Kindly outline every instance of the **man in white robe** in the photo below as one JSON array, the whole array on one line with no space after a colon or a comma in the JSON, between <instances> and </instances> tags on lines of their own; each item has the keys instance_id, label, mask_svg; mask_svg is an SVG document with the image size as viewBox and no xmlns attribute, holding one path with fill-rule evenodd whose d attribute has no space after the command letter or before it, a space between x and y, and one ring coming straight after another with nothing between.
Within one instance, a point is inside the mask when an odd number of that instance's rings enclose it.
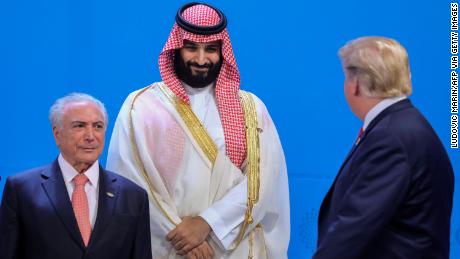
<instances>
[{"instance_id":1,"label":"man in white robe","mask_svg":"<svg viewBox=\"0 0 460 259\"><path fill-rule=\"evenodd\" d=\"M191 3L183 6L176 15L176 23L159 58L160 71L163 81L131 93L123 105L116 121L109 149L107 168L119 172L146 189L149 194L153 258L286 258L290 235L289 200L287 175L284 154L275 126L264 104L255 95L240 90L240 77L226 28L226 18L219 10L206 4Z\"/></svg>"}]
</instances>

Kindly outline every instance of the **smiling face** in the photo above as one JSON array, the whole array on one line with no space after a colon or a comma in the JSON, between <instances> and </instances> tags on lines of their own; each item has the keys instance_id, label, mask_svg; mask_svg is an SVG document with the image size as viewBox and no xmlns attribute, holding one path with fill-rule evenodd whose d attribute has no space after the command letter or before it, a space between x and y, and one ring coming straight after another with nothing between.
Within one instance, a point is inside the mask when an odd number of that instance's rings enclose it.
<instances>
[{"instance_id":1,"label":"smiling face","mask_svg":"<svg viewBox=\"0 0 460 259\"><path fill-rule=\"evenodd\" d=\"M208 85L215 81L220 71L222 62L221 53L221 45L220 41L216 41L203 43L193 42L194 41L184 40L184 45L180 50L176 51L175 66L176 73L180 79L190 86L198 88L207 86Z\"/></svg>"},{"instance_id":2,"label":"smiling face","mask_svg":"<svg viewBox=\"0 0 460 259\"><path fill-rule=\"evenodd\" d=\"M69 163L80 173L86 171L98 158L103 150L105 139L105 133L106 127L103 113L95 103L86 102L78 102L68 103L61 113L61 125L53 125L53 131L54 137L62 155L68 163Z\"/></svg>"}]
</instances>

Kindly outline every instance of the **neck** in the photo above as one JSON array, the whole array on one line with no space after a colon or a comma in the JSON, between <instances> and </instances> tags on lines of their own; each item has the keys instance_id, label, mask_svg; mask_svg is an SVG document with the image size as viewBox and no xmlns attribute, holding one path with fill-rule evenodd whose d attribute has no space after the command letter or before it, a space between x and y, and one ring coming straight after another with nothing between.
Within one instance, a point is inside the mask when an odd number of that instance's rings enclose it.
<instances>
[{"instance_id":1,"label":"neck","mask_svg":"<svg viewBox=\"0 0 460 259\"><path fill-rule=\"evenodd\" d=\"M77 172L81 174L87 171L94 163L94 162L92 163L80 163L72 164L72 166Z\"/></svg>"},{"instance_id":2,"label":"neck","mask_svg":"<svg viewBox=\"0 0 460 259\"><path fill-rule=\"evenodd\" d=\"M193 87L189 85L182 81L181 81L184 88L188 95L195 94L199 93L206 92L213 88L215 84L215 81L208 85L201 87Z\"/></svg>"},{"instance_id":3,"label":"neck","mask_svg":"<svg viewBox=\"0 0 460 259\"><path fill-rule=\"evenodd\" d=\"M360 120L364 121L365 117L372 108L376 106L379 102L383 100L383 98L371 97L364 97L360 102L360 104L358 108L357 109L356 114L359 118Z\"/></svg>"}]
</instances>

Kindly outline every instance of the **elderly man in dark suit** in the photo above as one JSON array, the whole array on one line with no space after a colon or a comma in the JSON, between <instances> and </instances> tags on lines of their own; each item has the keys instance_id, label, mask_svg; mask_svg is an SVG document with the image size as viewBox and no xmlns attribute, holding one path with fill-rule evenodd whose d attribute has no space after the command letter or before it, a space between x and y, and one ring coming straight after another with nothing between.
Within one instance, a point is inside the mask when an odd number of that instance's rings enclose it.
<instances>
[{"instance_id":1,"label":"elderly man in dark suit","mask_svg":"<svg viewBox=\"0 0 460 259\"><path fill-rule=\"evenodd\" d=\"M364 37L352 41L339 50L345 75L344 94L353 113L363 121L363 126L355 144L345 160L333 184L322 203L319 218L317 251L312 258L316 259L356 258L383 259L449 258L449 241L454 179L452 167L443 145L426 119L412 104L407 96L411 94L411 84L409 64L406 50L396 41L382 37Z\"/></svg>"},{"instance_id":2,"label":"elderly man in dark suit","mask_svg":"<svg viewBox=\"0 0 460 259\"><path fill-rule=\"evenodd\" d=\"M50 117L56 142L60 150L60 155L52 164L9 177L6 183L0 210L0 259L33 259L78 259L82 258L113 259L142 259L151 258L148 197L145 191L134 183L114 173L105 170L99 166L98 159L103 149L107 122L107 113L101 102L86 94L71 94L56 101L50 110Z\"/></svg>"}]
</instances>

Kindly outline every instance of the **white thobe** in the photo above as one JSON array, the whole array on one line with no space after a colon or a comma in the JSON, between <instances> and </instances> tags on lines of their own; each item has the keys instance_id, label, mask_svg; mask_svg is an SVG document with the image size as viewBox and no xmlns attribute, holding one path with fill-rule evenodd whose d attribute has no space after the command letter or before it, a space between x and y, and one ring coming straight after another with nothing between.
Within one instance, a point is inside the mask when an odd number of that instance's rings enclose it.
<instances>
[{"instance_id":1,"label":"white thobe","mask_svg":"<svg viewBox=\"0 0 460 259\"><path fill-rule=\"evenodd\" d=\"M247 196L247 177L239 184L231 189L228 195L213 204L199 215L206 220L212 230L211 237L225 250L229 248L239 233L238 225L243 222L246 208ZM225 143L224 134L215 98L215 90L214 83L202 88L194 88L184 83L182 83L190 99L190 106L208 132L220 152L225 152Z\"/></svg>"}]
</instances>

